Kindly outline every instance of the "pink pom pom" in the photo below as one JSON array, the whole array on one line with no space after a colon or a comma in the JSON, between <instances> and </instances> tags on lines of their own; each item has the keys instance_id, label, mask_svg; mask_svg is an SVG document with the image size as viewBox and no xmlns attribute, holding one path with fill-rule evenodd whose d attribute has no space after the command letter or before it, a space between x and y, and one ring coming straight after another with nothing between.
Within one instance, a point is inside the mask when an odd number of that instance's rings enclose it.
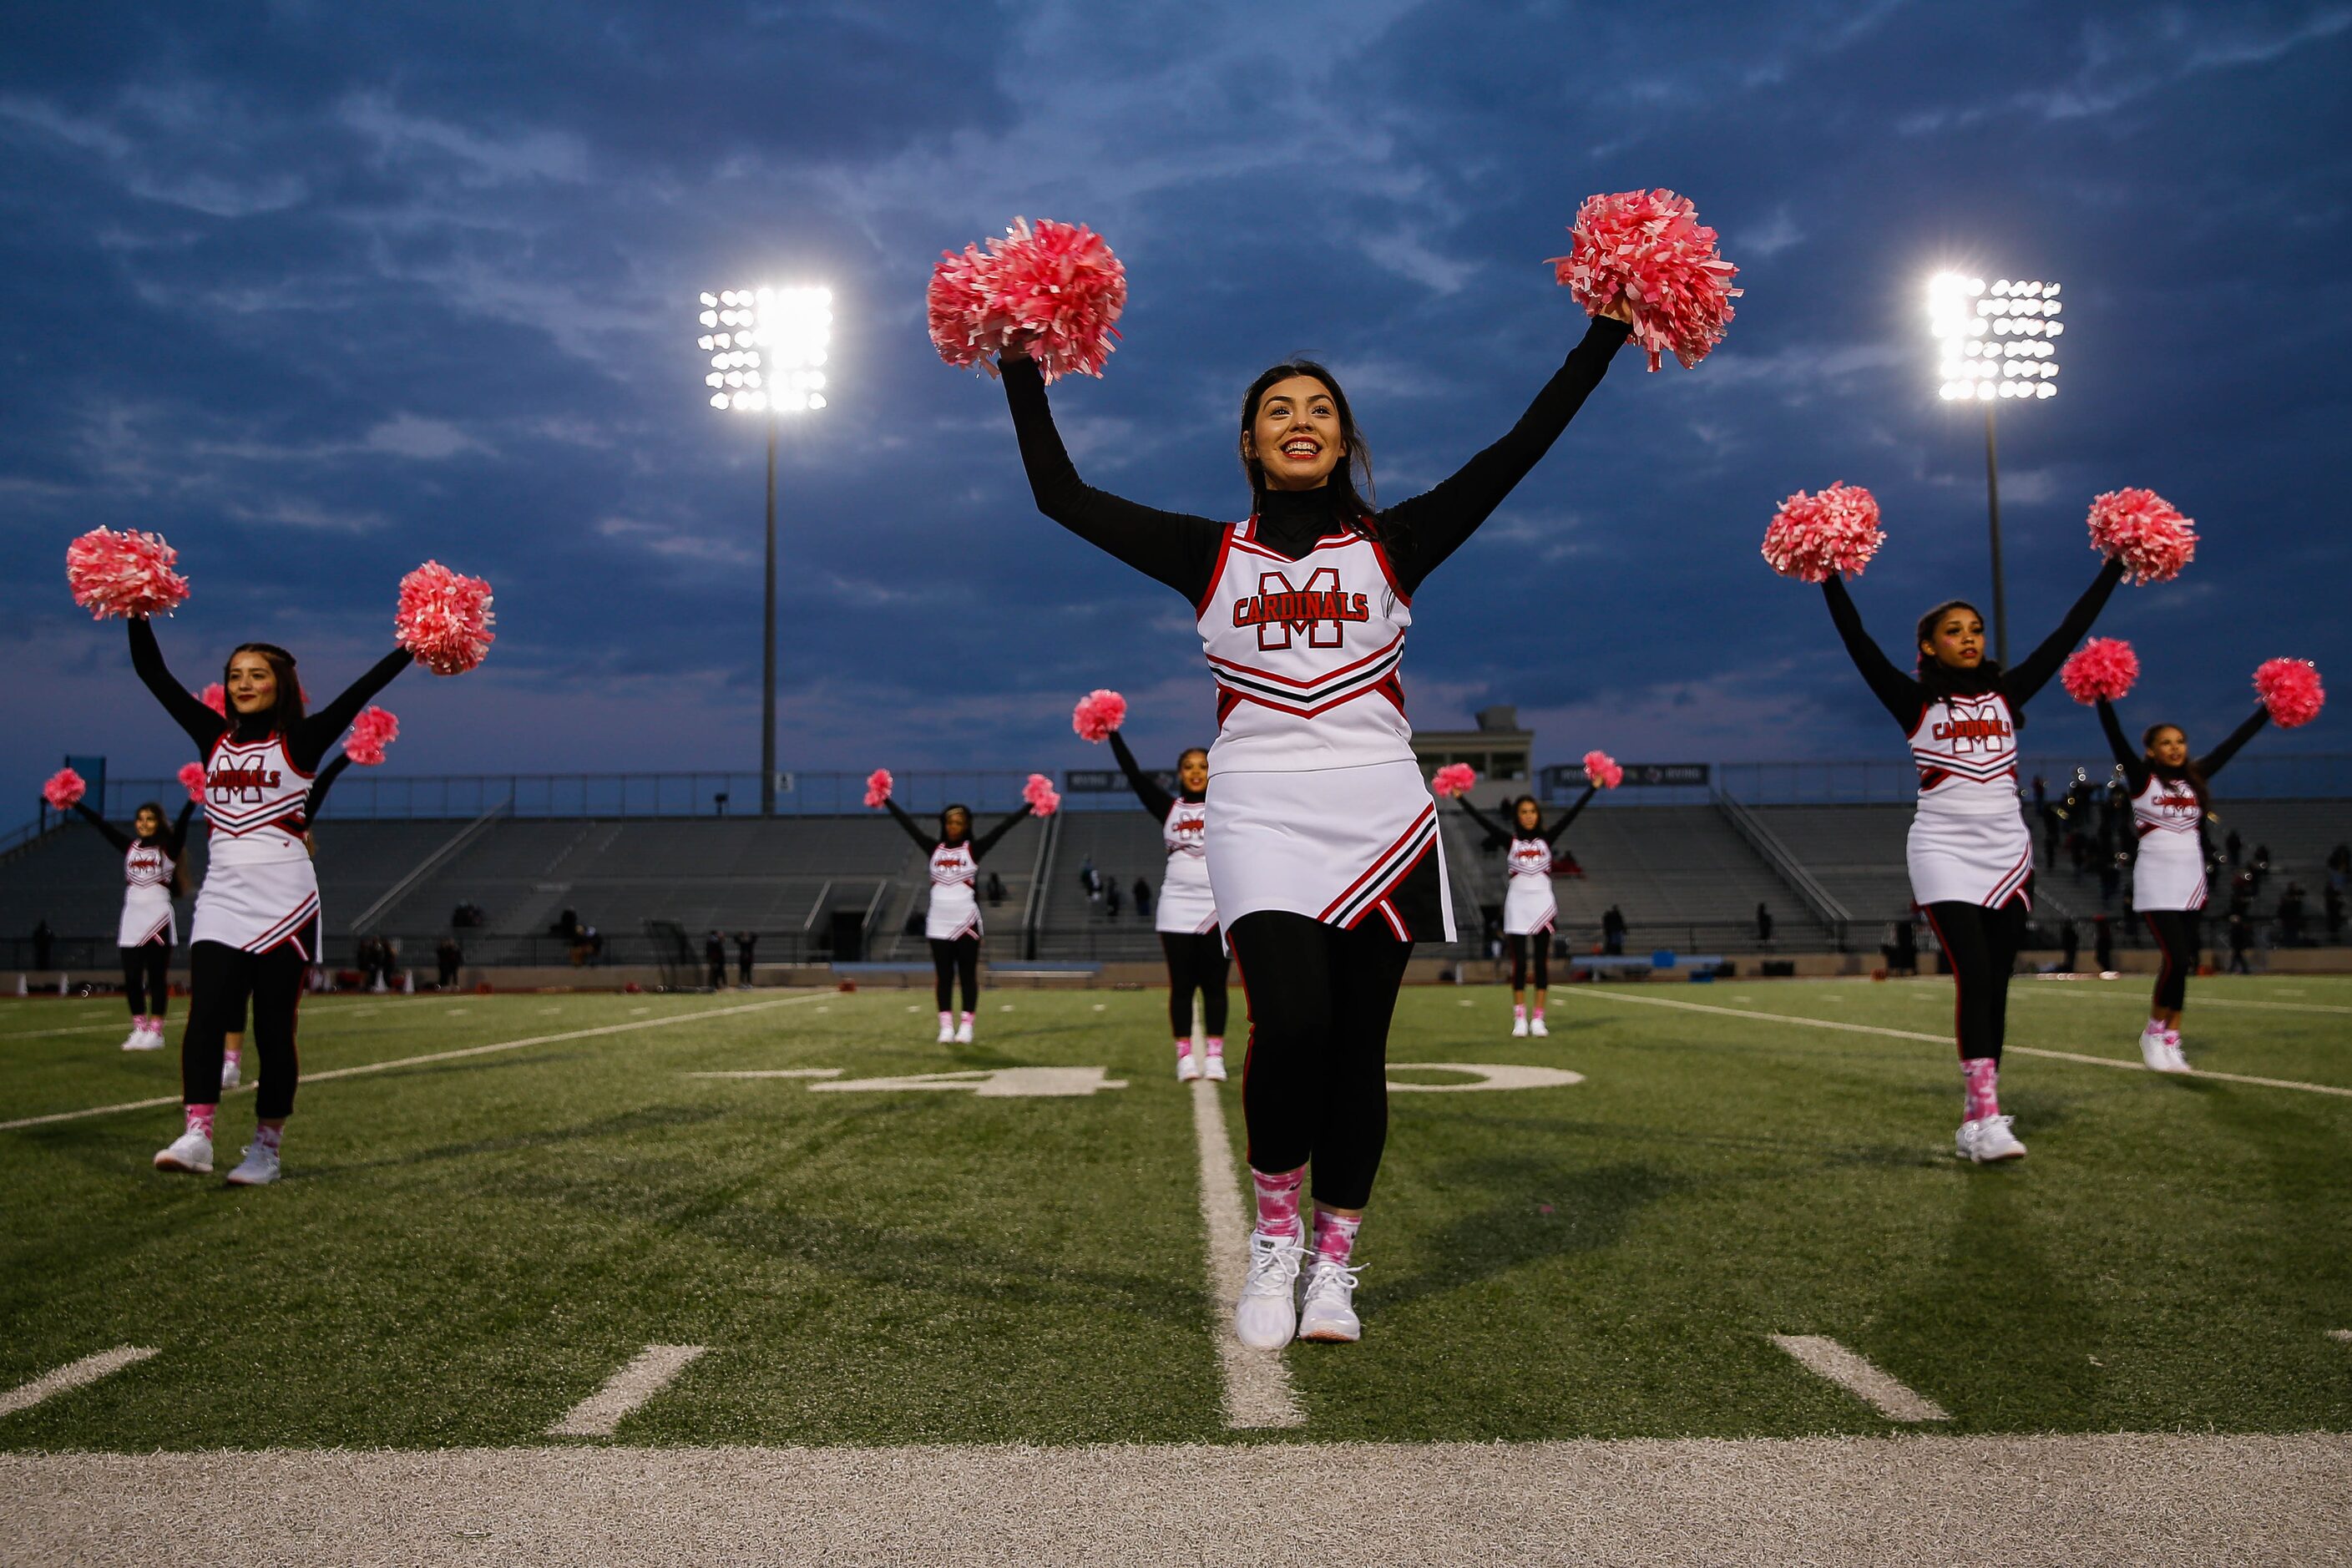
<instances>
[{"instance_id":1,"label":"pink pom pom","mask_svg":"<svg viewBox=\"0 0 2352 1568\"><path fill-rule=\"evenodd\" d=\"M986 253L968 245L961 256L946 252L936 266L927 297L929 331L935 346L946 363L961 367L978 365L994 374L994 358L1014 343L1024 344L1048 383L1073 372L1099 376L1118 335L1114 325L1127 302L1125 268L1100 237L1083 226L1017 218L1005 236L988 239Z\"/></svg>"},{"instance_id":2,"label":"pink pom pom","mask_svg":"<svg viewBox=\"0 0 2352 1568\"><path fill-rule=\"evenodd\" d=\"M868 778L863 804L869 808L879 808L891 799L893 788L893 777L887 769L877 769Z\"/></svg>"},{"instance_id":3,"label":"pink pom pom","mask_svg":"<svg viewBox=\"0 0 2352 1568\"><path fill-rule=\"evenodd\" d=\"M81 800L87 792L87 783L72 768L64 768L48 779L42 785L42 795L49 806L61 812L69 808Z\"/></svg>"},{"instance_id":4,"label":"pink pom pom","mask_svg":"<svg viewBox=\"0 0 2352 1568\"><path fill-rule=\"evenodd\" d=\"M2273 722L2284 728L2298 727L2313 721L2324 708L2325 693L2318 672L2311 661L2293 658L2276 658L2266 661L2255 671L2254 685Z\"/></svg>"},{"instance_id":5,"label":"pink pom pom","mask_svg":"<svg viewBox=\"0 0 2352 1568\"><path fill-rule=\"evenodd\" d=\"M2077 702L2088 706L2102 699L2115 702L2127 694L2141 671L2136 652L2126 641L2115 638L2092 638L2068 658L2061 668L2060 678L2065 691Z\"/></svg>"},{"instance_id":6,"label":"pink pom pom","mask_svg":"<svg viewBox=\"0 0 2352 1568\"><path fill-rule=\"evenodd\" d=\"M185 764L178 771L177 778L185 789L191 801L200 803L204 800L206 787L206 773L203 763L192 762Z\"/></svg>"},{"instance_id":7,"label":"pink pom pom","mask_svg":"<svg viewBox=\"0 0 2352 1568\"><path fill-rule=\"evenodd\" d=\"M67 577L75 602L91 611L94 620L110 616L145 617L159 612L169 614L189 596L188 580L173 570L177 552L158 534L131 531L118 531L99 527L71 542L67 552Z\"/></svg>"},{"instance_id":8,"label":"pink pom pom","mask_svg":"<svg viewBox=\"0 0 2352 1568\"><path fill-rule=\"evenodd\" d=\"M1087 742L1098 743L1122 726L1128 704L1118 692L1104 689L1096 689L1079 700L1074 710L1072 721L1075 731Z\"/></svg>"},{"instance_id":9,"label":"pink pom pom","mask_svg":"<svg viewBox=\"0 0 2352 1568\"><path fill-rule=\"evenodd\" d=\"M2143 489L2126 489L2098 495L2089 506L2088 524L2094 549L2124 563L2128 579L2136 583L2169 581L2193 560L2197 541L2193 522L2152 491Z\"/></svg>"},{"instance_id":10,"label":"pink pom pom","mask_svg":"<svg viewBox=\"0 0 2352 1568\"><path fill-rule=\"evenodd\" d=\"M1587 753L1583 759L1583 766L1589 784L1599 788L1613 790L1621 785L1623 776L1623 769L1615 760L1601 751L1594 750Z\"/></svg>"},{"instance_id":11,"label":"pink pom pom","mask_svg":"<svg viewBox=\"0 0 2352 1568\"><path fill-rule=\"evenodd\" d=\"M1048 777L1042 773L1032 773L1025 782L1023 791L1023 797L1035 816L1044 816L1054 815L1059 808L1060 797Z\"/></svg>"},{"instance_id":12,"label":"pink pom pom","mask_svg":"<svg viewBox=\"0 0 2352 1568\"><path fill-rule=\"evenodd\" d=\"M196 695L201 702L215 712L226 717L228 711L225 689L221 683L215 682L207 685ZM307 707L307 693L303 698Z\"/></svg>"},{"instance_id":13,"label":"pink pom pom","mask_svg":"<svg viewBox=\"0 0 2352 1568\"><path fill-rule=\"evenodd\" d=\"M398 738L399 725L396 716L378 706L369 706L354 719L343 745L344 753L355 763L364 766L380 766L385 759L385 746Z\"/></svg>"},{"instance_id":14,"label":"pink pom pom","mask_svg":"<svg viewBox=\"0 0 2352 1568\"><path fill-rule=\"evenodd\" d=\"M402 578L395 620L396 642L438 675L457 674L478 667L495 637L492 593L486 580L461 575L430 560Z\"/></svg>"},{"instance_id":15,"label":"pink pom pom","mask_svg":"<svg viewBox=\"0 0 2352 1568\"><path fill-rule=\"evenodd\" d=\"M1664 353L1672 353L1685 369L1696 366L1722 339L1735 313L1729 301L1744 292L1729 284L1738 269L1717 251L1717 231L1696 222L1694 204L1668 189L1591 195L1582 205L1570 228L1572 244L1570 255L1549 258L1559 281L1594 316L1622 303L1632 306L1633 337L1646 352L1652 372L1660 368Z\"/></svg>"},{"instance_id":16,"label":"pink pom pom","mask_svg":"<svg viewBox=\"0 0 2352 1568\"><path fill-rule=\"evenodd\" d=\"M1467 794L1475 785L1477 774L1470 764L1459 763L1440 766L1432 776L1431 787L1437 795L1448 798L1457 798Z\"/></svg>"},{"instance_id":17,"label":"pink pom pom","mask_svg":"<svg viewBox=\"0 0 2352 1568\"><path fill-rule=\"evenodd\" d=\"M1822 583L1833 574L1858 577L1884 542L1878 503L1868 489L1839 481L1813 495L1801 490L1783 500L1768 527L1761 552L1776 573L1809 583Z\"/></svg>"}]
</instances>

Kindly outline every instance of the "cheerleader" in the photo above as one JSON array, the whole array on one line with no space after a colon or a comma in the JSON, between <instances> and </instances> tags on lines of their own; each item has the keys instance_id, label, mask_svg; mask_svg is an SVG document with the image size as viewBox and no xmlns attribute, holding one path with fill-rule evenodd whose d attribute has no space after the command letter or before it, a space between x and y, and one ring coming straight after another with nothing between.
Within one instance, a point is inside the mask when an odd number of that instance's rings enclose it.
<instances>
[{"instance_id":1,"label":"cheerleader","mask_svg":"<svg viewBox=\"0 0 2352 1568\"><path fill-rule=\"evenodd\" d=\"M1554 846L1601 787L1595 782L1549 829L1542 827L1539 805L1531 795L1521 795L1513 804L1509 828L1482 815L1465 795L1457 804L1484 832L1486 847L1507 847L1508 878L1504 910L1504 930L1512 964L1513 1037L1547 1037L1546 1008L1549 981L1549 951L1559 911L1551 883ZM1532 1015L1527 1004L1530 949L1533 954L1534 993Z\"/></svg>"},{"instance_id":2,"label":"cheerleader","mask_svg":"<svg viewBox=\"0 0 2352 1568\"><path fill-rule=\"evenodd\" d=\"M2122 562L2111 558L2058 628L2024 659L2010 669L1985 657L1982 616L1966 601L1951 600L1921 616L1916 626L1917 674L1902 673L1870 637L1840 576L1832 571L1822 583L1832 620L1864 680L1908 736L1918 775L1917 806L1907 838L1906 858L1915 901L1926 910L1954 977L1956 1036L1964 1079L1964 1118L1955 1139L1958 1154L1978 1163L2016 1159L2027 1153L1997 1100L2009 982L2031 904L2032 847L2017 791L2017 732L2026 703L2048 682L2098 615L2125 571Z\"/></svg>"},{"instance_id":3,"label":"cheerleader","mask_svg":"<svg viewBox=\"0 0 2352 1568\"><path fill-rule=\"evenodd\" d=\"M266 1184L278 1179L282 1128L292 1109L299 1074L295 1025L305 972L320 949L318 883L307 840L308 800L321 757L367 702L411 664L412 653L397 648L320 712L306 715L294 657L274 645L247 642L232 652L224 673L228 713L217 714L173 679L147 619L140 615L128 620L133 668L194 742L205 760L205 800L210 834L206 875L197 899L192 931L190 1010L181 1048L186 1130L154 1158L157 1169L204 1173L213 1170L212 1138L224 1071L225 1037L250 1001L253 1037L260 1058L257 1134L226 1181L238 1185Z\"/></svg>"},{"instance_id":4,"label":"cheerleader","mask_svg":"<svg viewBox=\"0 0 2352 1568\"><path fill-rule=\"evenodd\" d=\"M1162 825L1167 866L1155 910L1155 924L1170 974L1169 1017L1176 1049L1178 1080L1227 1080L1223 1047L1228 1009L1226 953L1206 863L1206 791L1209 776L1208 751L1194 746L1181 752L1177 765L1178 794L1172 795L1142 771L1118 731L1111 731L1106 737L1142 807ZM1192 1017L1195 994L1199 996L1205 1036L1201 1060L1193 1057Z\"/></svg>"},{"instance_id":5,"label":"cheerleader","mask_svg":"<svg viewBox=\"0 0 2352 1568\"><path fill-rule=\"evenodd\" d=\"M971 837L971 814L966 805L952 803L941 812L937 834L928 833L892 799L885 797L882 803L927 857L931 891L924 929L935 968L935 994L939 1023L938 1043L972 1043L977 999L977 963L983 929L977 894L977 865L1013 827L1033 813L1029 806L1008 816L976 839ZM954 985L960 981L962 1005L960 1020L951 1008Z\"/></svg>"},{"instance_id":6,"label":"cheerleader","mask_svg":"<svg viewBox=\"0 0 2352 1568\"><path fill-rule=\"evenodd\" d=\"M132 1029L121 1048L126 1051L161 1050L169 996L168 971L177 935L173 900L184 895L184 860L186 827L196 803L188 801L167 827L161 805L151 801L137 807L131 832L126 834L79 799L73 805L124 858L125 896L119 924L118 943Z\"/></svg>"},{"instance_id":7,"label":"cheerleader","mask_svg":"<svg viewBox=\"0 0 2352 1568\"><path fill-rule=\"evenodd\" d=\"M1003 376L1027 475L1044 514L1181 595L1192 607L1216 688L1220 731L1209 754L1204 847L1214 902L1242 978L1252 1025L1243 1097L1256 1205L1249 1269L1235 1313L1237 1337L1251 1347L1279 1347L1295 1337L1349 1342L1360 1337L1352 1250L1387 1135L1385 1046L1398 991L1415 940L1453 940L1452 910L1434 803L1412 752L1399 672L1414 592L1505 499L1564 430L1630 332L1625 320L1598 318L1513 429L1429 493L1379 512L1370 503L1370 458L1337 378L1309 361L1276 364L1251 383L1241 402L1237 448L1251 489L1251 515L1239 524L1153 510L1083 485L1054 426L1041 371L1025 354L1006 352ZM1298 1212L1310 1163L1314 1217L1311 1239ZM1306 1265L1303 1309L1293 1292Z\"/></svg>"},{"instance_id":8,"label":"cheerleader","mask_svg":"<svg viewBox=\"0 0 2352 1568\"><path fill-rule=\"evenodd\" d=\"M241 1058L248 999L240 997L232 1010L224 1015L223 1059L220 1084L224 1090L240 1086L241 1080ZM332 784L353 761L348 753L341 752L321 769L305 798L303 838L306 851L315 859L315 836L310 825L315 824ZM315 950L310 963L320 962Z\"/></svg>"},{"instance_id":9,"label":"cheerleader","mask_svg":"<svg viewBox=\"0 0 2352 1568\"><path fill-rule=\"evenodd\" d=\"M2137 851L2133 872L2132 901L2155 937L2162 959L2147 1021L2138 1040L2144 1061L2150 1069L2177 1073L2189 1071L2179 1032L2188 977L2198 960L2200 914L2208 896L2203 825L2211 809L2208 783L2271 718L2261 705L2211 752L2192 760L2184 730L2174 724L2156 724L2144 731L2141 748L2131 747L2110 700L2102 696L2095 701L2101 723L2131 797Z\"/></svg>"}]
</instances>

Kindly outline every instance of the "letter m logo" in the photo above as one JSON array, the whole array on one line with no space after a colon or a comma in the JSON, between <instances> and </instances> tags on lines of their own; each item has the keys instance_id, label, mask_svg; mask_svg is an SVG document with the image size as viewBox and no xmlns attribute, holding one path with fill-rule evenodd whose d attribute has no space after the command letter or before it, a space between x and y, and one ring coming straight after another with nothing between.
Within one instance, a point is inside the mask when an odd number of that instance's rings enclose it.
<instances>
[{"instance_id":1,"label":"letter m logo","mask_svg":"<svg viewBox=\"0 0 2352 1568\"><path fill-rule=\"evenodd\" d=\"M1338 648L1343 645L1343 628L1337 620L1322 620L1308 615L1285 622L1263 621L1258 626L1258 646L1261 652L1292 648L1294 633L1305 632L1309 648ZM1269 599L1280 595L1339 594L1339 581L1336 568L1326 566L1315 570L1302 588L1295 588L1282 572L1263 572L1259 578L1259 594Z\"/></svg>"}]
</instances>

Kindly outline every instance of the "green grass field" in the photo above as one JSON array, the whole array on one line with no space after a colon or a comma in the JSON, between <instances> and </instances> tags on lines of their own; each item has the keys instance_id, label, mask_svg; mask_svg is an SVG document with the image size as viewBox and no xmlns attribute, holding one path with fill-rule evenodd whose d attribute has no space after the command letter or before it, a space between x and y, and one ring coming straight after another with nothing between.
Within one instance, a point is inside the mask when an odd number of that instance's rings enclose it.
<instances>
[{"instance_id":1,"label":"green grass field","mask_svg":"<svg viewBox=\"0 0 2352 1568\"><path fill-rule=\"evenodd\" d=\"M0 1259L0 1390L110 1346L153 1346L153 1359L0 1419L0 1449L529 1445L649 1343L709 1347L614 1435L644 1445L1499 1439L1889 1433L1895 1426L1774 1348L1770 1334L1831 1336L1950 1411L1952 1433L2347 1430L2351 1419L2352 1096L2012 1055L2003 1089L2032 1157L1979 1171L1951 1156L1958 1097L1943 983L1578 986L1554 993L1550 1039L1511 1040L1502 991L1416 988L1401 1003L1391 1060L1548 1066L1585 1075L1570 1087L1394 1096L1387 1164L1362 1239L1364 1342L1286 1352L1306 1425L1286 1435L1227 1433L1211 1315L1191 1092L1171 1080L1161 993L991 991L978 1046L934 1046L926 994L322 998L304 1013L307 1073L436 1059L305 1083L278 1187L247 1192L148 1167L180 1120L163 1106L0 1130L9 1217ZM25 1120L177 1094L175 1054L122 1055L120 1004L36 1001L0 1008L0 1119ZM2187 1038L2199 1068L2352 1092L2352 980L2200 981ZM2010 1045L2133 1063L2144 983L2019 984ZM1036 1067L1107 1069L1106 1088L1046 1098L812 1087L842 1079ZM221 1169L251 1131L249 1093L221 1110ZM837 1068L835 1079L691 1074ZM1239 1081L1221 1097L1239 1152Z\"/></svg>"}]
</instances>

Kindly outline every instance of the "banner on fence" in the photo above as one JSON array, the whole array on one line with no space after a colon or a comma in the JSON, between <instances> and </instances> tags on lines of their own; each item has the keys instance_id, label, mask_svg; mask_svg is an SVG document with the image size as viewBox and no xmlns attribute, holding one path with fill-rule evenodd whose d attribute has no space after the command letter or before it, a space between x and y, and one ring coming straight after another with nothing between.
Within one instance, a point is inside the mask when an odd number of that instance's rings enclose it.
<instances>
[{"instance_id":1,"label":"banner on fence","mask_svg":"<svg viewBox=\"0 0 2352 1568\"><path fill-rule=\"evenodd\" d=\"M1710 783L1710 764L1703 763L1623 763L1623 786L1674 787L1705 787ZM1581 763L1548 766L1542 770L1542 781L1547 794L1556 795L1580 792L1587 781Z\"/></svg>"}]
</instances>

